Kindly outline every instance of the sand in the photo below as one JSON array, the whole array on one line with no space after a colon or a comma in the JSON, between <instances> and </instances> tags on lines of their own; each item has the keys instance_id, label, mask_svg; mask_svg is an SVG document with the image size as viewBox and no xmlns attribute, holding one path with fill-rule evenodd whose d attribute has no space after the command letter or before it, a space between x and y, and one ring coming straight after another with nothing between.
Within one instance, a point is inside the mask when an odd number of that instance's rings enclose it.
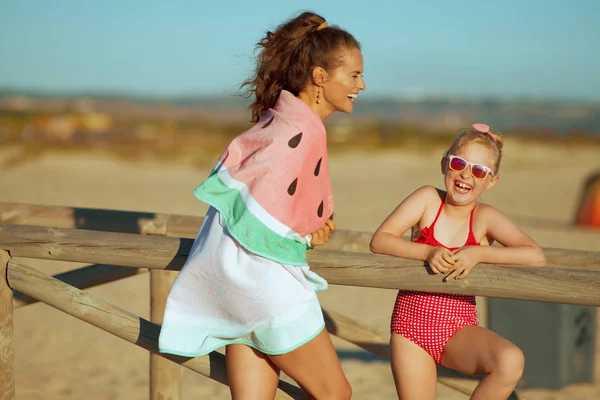
<instances>
[{"instance_id":1,"label":"sand","mask_svg":"<svg viewBox=\"0 0 600 400\"><path fill-rule=\"evenodd\" d=\"M56 399L118 399L131 400L148 398L149 356L147 352L42 303L20 308L15 315L17 400ZM207 174L209 168L180 163L128 162L97 154L71 154L67 155L47 155L40 159L0 170L0 202L10 202L155 212L191 215L203 215L207 207L192 196L191 191ZM523 229L543 246L600 251L600 231L569 228L582 184L587 175L600 168L600 147L589 148L535 144L510 143L506 146L499 184L483 196L482 201L491 203L515 219ZM442 185L438 149L427 152L396 151L332 155L330 162L336 206L336 221L339 228L373 231L404 197L423 184ZM354 318L384 332L388 331L389 317L395 297L395 291L333 286L319 297L323 306ZM335 343L357 399L395 399L394 384L388 363L370 356L351 345L336 339ZM91 289L89 293L149 319L149 275L141 275ZM228 399L230 394L224 386L184 369L184 399ZM576 384L559 390L527 389L522 392L532 399L600 399L600 388L589 385ZM56 262L28 261L49 274L71 269L81 265ZM449 400L461 398L440 386L437 398ZM0 149L0 164L12 151Z\"/></svg>"}]
</instances>

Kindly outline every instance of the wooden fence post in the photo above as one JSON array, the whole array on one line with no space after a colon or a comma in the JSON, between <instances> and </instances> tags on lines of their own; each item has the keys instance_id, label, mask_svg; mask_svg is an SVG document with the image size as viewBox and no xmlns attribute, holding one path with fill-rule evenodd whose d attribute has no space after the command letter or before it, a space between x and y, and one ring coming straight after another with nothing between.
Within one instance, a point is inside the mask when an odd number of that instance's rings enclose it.
<instances>
[{"instance_id":1,"label":"wooden fence post","mask_svg":"<svg viewBox=\"0 0 600 400\"><path fill-rule=\"evenodd\" d=\"M487 297L476 296L476 302L477 318L480 326L484 328L489 328L488 323L488 301Z\"/></svg>"},{"instance_id":2,"label":"wooden fence post","mask_svg":"<svg viewBox=\"0 0 600 400\"><path fill-rule=\"evenodd\" d=\"M150 353L150 400L182 400L182 383L181 370L180 366L156 354ZM150 270L151 304L151 321L161 326L165 308L166 300L171 287L177 275L177 271L155 270Z\"/></svg>"},{"instance_id":3,"label":"wooden fence post","mask_svg":"<svg viewBox=\"0 0 600 400\"><path fill-rule=\"evenodd\" d=\"M13 290L8 286L7 274L8 262L11 256L5 251L0 249L0 400L15 400L15 394L14 357L14 345L13 340L14 336L13 321Z\"/></svg>"},{"instance_id":4,"label":"wooden fence post","mask_svg":"<svg viewBox=\"0 0 600 400\"><path fill-rule=\"evenodd\" d=\"M180 366L156 354L150 353L150 400L182 400L183 396L182 391L182 375ZM156 270L150 270L150 317L152 322L158 325L162 325L163 316L165 311L166 301L170 290L178 274L178 271ZM167 229L169 217L160 232L161 236L169 236ZM142 233L152 233L157 234L157 231L147 231L143 225Z\"/></svg>"}]
</instances>

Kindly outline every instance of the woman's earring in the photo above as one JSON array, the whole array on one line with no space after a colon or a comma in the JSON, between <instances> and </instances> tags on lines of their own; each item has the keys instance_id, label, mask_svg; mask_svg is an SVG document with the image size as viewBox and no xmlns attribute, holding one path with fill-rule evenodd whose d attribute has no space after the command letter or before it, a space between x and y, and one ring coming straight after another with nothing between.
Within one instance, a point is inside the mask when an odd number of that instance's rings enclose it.
<instances>
[{"instance_id":1,"label":"woman's earring","mask_svg":"<svg viewBox=\"0 0 600 400\"><path fill-rule=\"evenodd\" d=\"M319 86L317 93L316 99L316 103L319 104L322 102L321 97L320 88Z\"/></svg>"}]
</instances>

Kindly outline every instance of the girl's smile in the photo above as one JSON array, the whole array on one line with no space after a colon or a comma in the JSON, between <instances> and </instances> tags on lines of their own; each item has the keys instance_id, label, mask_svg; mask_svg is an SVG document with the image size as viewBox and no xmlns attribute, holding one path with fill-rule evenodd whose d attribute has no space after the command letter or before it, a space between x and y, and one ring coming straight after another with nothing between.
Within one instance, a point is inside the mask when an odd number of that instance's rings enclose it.
<instances>
[{"instance_id":1,"label":"girl's smile","mask_svg":"<svg viewBox=\"0 0 600 400\"><path fill-rule=\"evenodd\" d=\"M492 150L486 146L480 144L474 143L458 150L453 154L446 157L442 160L442 172L444 173L446 190L448 195L448 203L458 205L470 205L477 200L480 195L486 190L494 185L498 178L494 175L490 166L494 165L495 156ZM475 176L483 176L484 171L486 176L482 179ZM464 168L457 172L458 168Z\"/></svg>"}]
</instances>

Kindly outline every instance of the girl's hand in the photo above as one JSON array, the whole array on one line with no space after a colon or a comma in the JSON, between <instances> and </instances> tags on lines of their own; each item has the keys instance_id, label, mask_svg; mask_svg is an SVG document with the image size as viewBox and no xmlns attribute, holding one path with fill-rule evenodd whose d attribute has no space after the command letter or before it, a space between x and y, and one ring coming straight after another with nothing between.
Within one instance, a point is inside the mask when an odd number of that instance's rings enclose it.
<instances>
[{"instance_id":1,"label":"girl's hand","mask_svg":"<svg viewBox=\"0 0 600 400\"><path fill-rule=\"evenodd\" d=\"M329 219L323 227L316 231L311 234L311 245L315 247L323 245L328 242L328 241L335 231L336 230L336 226L332 219Z\"/></svg>"},{"instance_id":2,"label":"girl's hand","mask_svg":"<svg viewBox=\"0 0 600 400\"><path fill-rule=\"evenodd\" d=\"M452 253L452 257L454 260L454 265L450 274L444 280L457 279L455 280L463 279L468 275L470 271L476 264L480 262L480 246L466 246L456 250Z\"/></svg>"},{"instance_id":3,"label":"girl's hand","mask_svg":"<svg viewBox=\"0 0 600 400\"><path fill-rule=\"evenodd\" d=\"M431 246L431 247L427 255L427 259L426 260L432 271L437 274L447 272L455 263L453 256L451 251L443 247Z\"/></svg>"}]
</instances>

